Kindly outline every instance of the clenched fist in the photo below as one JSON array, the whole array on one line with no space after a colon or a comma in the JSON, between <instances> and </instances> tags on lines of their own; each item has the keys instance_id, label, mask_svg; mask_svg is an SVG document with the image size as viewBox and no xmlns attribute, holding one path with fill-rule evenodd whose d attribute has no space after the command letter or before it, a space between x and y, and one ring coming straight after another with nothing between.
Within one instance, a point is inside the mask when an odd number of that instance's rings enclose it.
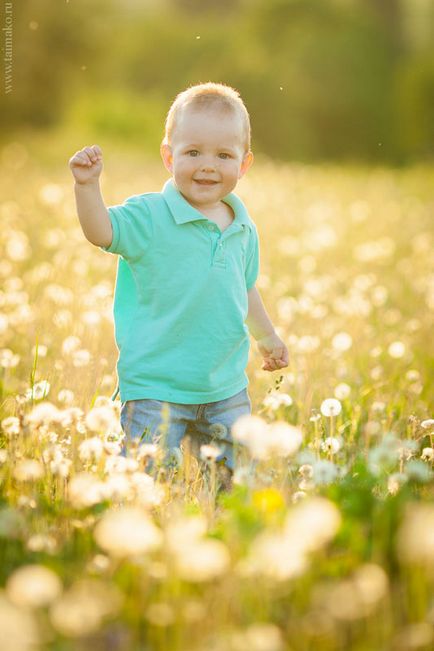
<instances>
[{"instance_id":1,"label":"clenched fist","mask_svg":"<svg viewBox=\"0 0 434 651\"><path fill-rule=\"evenodd\" d=\"M79 184L91 184L97 181L101 173L103 167L102 158L102 151L98 145L93 145L76 152L69 161L69 165L76 182Z\"/></svg>"}]
</instances>

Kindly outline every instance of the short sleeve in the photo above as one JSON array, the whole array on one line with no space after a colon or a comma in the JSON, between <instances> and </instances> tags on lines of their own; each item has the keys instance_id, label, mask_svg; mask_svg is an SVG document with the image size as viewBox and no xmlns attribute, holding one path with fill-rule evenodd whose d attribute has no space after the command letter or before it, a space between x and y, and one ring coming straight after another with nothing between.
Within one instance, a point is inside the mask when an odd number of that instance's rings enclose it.
<instances>
[{"instance_id":1,"label":"short sleeve","mask_svg":"<svg viewBox=\"0 0 434 651\"><path fill-rule=\"evenodd\" d=\"M109 207L108 212L112 227L113 233L112 243L107 247L98 247L102 250L110 253L117 254L128 261L133 261L138 259L144 254L152 236L153 225L150 210L144 195L135 195L126 199L123 204Z\"/></svg>"},{"instance_id":2,"label":"short sleeve","mask_svg":"<svg viewBox=\"0 0 434 651\"><path fill-rule=\"evenodd\" d=\"M259 250L259 240L256 227L254 227L251 232L249 243L249 248L246 260L245 278L247 290L250 290L254 286L259 274L260 255Z\"/></svg>"}]
</instances>

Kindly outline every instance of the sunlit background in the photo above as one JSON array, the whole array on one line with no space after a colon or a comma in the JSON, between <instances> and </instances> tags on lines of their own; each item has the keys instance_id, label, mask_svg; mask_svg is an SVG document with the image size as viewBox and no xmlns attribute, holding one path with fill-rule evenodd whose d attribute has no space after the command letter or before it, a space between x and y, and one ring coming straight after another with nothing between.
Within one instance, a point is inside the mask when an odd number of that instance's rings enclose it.
<instances>
[{"instance_id":1,"label":"sunlit background","mask_svg":"<svg viewBox=\"0 0 434 651\"><path fill-rule=\"evenodd\" d=\"M0 110L0 639L8 640L7 651L427 651L434 647L433 464L434 460L433 341L434 285L434 0L15 0L2 6L3 83ZM108 206L135 194L160 190L168 175L158 155L166 112L177 93L191 84L207 81L225 82L238 90L250 111L255 162L236 190L247 206L260 235L261 267L257 284L271 318L289 350L289 367L272 374L265 372L253 338L248 368L253 416L238 422L234 435L240 458L231 484L215 462L219 442L194 452L194 433L184 441L184 463L175 475L159 467L159 449L133 446L127 459L120 456L119 400L110 401L117 379L112 307L117 258L92 246L84 237L76 213L68 160L79 148L96 143L103 149L102 191ZM145 472L150 457L155 457L158 473Z\"/></svg>"}]
</instances>

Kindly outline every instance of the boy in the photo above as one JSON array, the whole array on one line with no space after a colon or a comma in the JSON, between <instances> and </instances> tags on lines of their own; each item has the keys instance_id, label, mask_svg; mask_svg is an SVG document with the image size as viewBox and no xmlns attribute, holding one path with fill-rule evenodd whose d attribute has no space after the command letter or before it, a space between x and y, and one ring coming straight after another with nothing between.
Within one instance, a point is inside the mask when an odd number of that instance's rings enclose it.
<instances>
[{"instance_id":1,"label":"boy","mask_svg":"<svg viewBox=\"0 0 434 651\"><path fill-rule=\"evenodd\" d=\"M216 460L223 460L231 472L235 468L231 429L238 416L251 413L245 369L248 359L250 330L264 359L263 370L273 371L288 365L288 350L274 330L255 285L259 268L259 251L257 231L242 201L232 191L252 164L249 115L237 91L228 86L209 82L190 87L177 96L168 113L160 152L165 166L171 175L161 191L130 196L122 205L106 208L99 189L99 178L102 168L102 151L97 145L80 150L68 161L74 177L77 211L85 237L103 250L120 256L119 260L114 305L115 333L119 356L117 366L121 403L121 424L126 436L154 443L160 440L160 431L165 428L164 445L168 466L173 458L181 462L180 443L188 428L193 428L203 441L216 441L221 452Z\"/></svg>"}]
</instances>

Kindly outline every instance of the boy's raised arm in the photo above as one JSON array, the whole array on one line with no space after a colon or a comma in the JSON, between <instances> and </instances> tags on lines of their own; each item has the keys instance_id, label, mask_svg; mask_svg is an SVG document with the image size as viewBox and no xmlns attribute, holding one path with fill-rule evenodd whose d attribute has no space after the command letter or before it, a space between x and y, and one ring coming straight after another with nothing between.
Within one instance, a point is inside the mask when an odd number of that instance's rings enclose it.
<instances>
[{"instance_id":1,"label":"boy's raised arm","mask_svg":"<svg viewBox=\"0 0 434 651\"><path fill-rule=\"evenodd\" d=\"M99 179L102 169L102 151L98 145L94 145L76 152L69 161L69 165L75 180L75 194L78 217L85 237L93 244L97 246L107 247L111 244L113 236L111 222L101 194Z\"/></svg>"}]
</instances>

